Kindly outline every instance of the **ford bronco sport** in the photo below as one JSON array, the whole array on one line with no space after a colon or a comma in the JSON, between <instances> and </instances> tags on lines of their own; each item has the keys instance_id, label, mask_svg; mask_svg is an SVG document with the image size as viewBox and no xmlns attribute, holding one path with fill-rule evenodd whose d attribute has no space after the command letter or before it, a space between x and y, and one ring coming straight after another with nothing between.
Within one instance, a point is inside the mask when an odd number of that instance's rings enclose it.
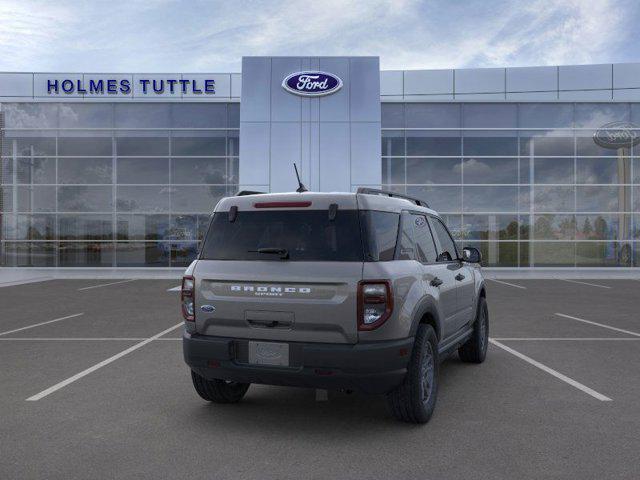
<instances>
[{"instance_id":1,"label":"ford bronco sport","mask_svg":"<svg viewBox=\"0 0 640 480\"><path fill-rule=\"evenodd\" d=\"M422 201L394 193L362 188L356 193L312 193L256 194L246 191L223 199L216 205L203 246L196 260L188 268L182 281L181 302L186 325L183 340L185 362L189 365L195 390L205 400L220 403L238 402L252 383L359 391L374 394L386 394L391 411L401 421L427 423L434 409L437 395L439 362L457 349L461 361L479 363L485 359L488 340L488 313L479 250L472 248L459 249L441 218Z\"/></svg>"}]
</instances>

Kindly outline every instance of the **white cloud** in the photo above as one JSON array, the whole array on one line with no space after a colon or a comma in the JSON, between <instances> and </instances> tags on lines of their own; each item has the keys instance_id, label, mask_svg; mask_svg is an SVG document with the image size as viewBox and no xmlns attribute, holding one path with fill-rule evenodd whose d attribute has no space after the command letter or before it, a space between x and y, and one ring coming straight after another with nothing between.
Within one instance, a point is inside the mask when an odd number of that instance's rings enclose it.
<instances>
[{"instance_id":1,"label":"white cloud","mask_svg":"<svg viewBox=\"0 0 640 480\"><path fill-rule=\"evenodd\" d=\"M536 0L509 2L504 0L452 2L445 0L368 0L350 1L338 0L281 2L265 0L189 2L164 1L38 2L4 0L0 7L0 70L99 71L239 71L242 55L380 55L383 69L564 64L639 60L635 48L638 39L636 29L640 6L632 0L566 1Z\"/></svg>"}]
</instances>

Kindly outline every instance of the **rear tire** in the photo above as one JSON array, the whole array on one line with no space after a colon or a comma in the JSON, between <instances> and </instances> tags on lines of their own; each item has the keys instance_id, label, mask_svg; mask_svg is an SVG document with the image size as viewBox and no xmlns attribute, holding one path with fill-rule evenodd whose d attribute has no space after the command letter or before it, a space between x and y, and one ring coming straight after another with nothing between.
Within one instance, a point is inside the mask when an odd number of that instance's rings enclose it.
<instances>
[{"instance_id":1,"label":"rear tire","mask_svg":"<svg viewBox=\"0 0 640 480\"><path fill-rule=\"evenodd\" d=\"M191 370L192 381L195 389L199 396L205 400L215 403L221 403L226 404L239 402L244 396L250 385L249 383L244 383L230 382L218 379L208 380Z\"/></svg>"},{"instance_id":2,"label":"rear tire","mask_svg":"<svg viewBox=\"0 0 640 480\"><path fill-rule=\"evenodd\" d=\"M405 422L422 424L428 422L435 408L438 384L438 360L437 337L431 325L421 324L418 329L406 376L402 384L394 390L387 394L387 399L391 412L397 419Z\"/></svg>"},{"instance_id":3,"label":"rear tire","mask_svg":"<svg viewBox=\"0 0 640 480\"><path fill-rule=\"evenodd\" d=\"M480 297L476 317L474 324L472 336L458 350L459 357L463 362L472 363L481 363L485 360L487 351L489 332L489 320L487 303L484 297Z\"/></svg>"}]
</instances>

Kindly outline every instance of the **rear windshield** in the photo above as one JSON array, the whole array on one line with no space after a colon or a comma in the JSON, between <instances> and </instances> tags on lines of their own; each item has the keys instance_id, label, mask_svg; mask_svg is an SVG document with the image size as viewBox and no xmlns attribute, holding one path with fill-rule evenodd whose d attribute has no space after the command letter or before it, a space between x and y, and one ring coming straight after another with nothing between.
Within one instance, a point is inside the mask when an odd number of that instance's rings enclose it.
<instances>
[{"instance_id":1,"label":"rear windshield","mask_svg":"<svg viewBox=\"0 0 640 480\"><path fill-rule=\"evenodd\" d=\"M334 220L330 220L328 210L280 210L276 211L238 211L234 221L230 223L228 212L218 212L213 215L200 257L206 260L272 260L303 261L379 261L392 259L397 233L399 214L383 212L359 212L355 210L338 210Z\"/></svg>"}]
</instances>

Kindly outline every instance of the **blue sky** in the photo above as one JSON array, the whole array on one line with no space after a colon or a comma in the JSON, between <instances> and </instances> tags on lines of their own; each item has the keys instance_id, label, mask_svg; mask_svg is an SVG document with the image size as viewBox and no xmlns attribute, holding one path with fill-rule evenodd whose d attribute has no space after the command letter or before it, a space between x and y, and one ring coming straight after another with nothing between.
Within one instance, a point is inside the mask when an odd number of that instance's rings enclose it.
<instances>
[{"instance_id":1,"label":"blue sky","mask_svg":"<svg viewBox=\"0 0 640 480\"><path fill-rule=\"evenodd\" d=\"M445 68L600 63L640 61L639 35L640 3L636 0L532 0L516 2L482 0L462 1L367 0L351 2L335 0L273 1L168 1L162 0L132 1L57 1L0 0L0 71L167 72L219 72L240 71L241 55L379 55L382 69Z\"/></svg>"}]
</instances>

